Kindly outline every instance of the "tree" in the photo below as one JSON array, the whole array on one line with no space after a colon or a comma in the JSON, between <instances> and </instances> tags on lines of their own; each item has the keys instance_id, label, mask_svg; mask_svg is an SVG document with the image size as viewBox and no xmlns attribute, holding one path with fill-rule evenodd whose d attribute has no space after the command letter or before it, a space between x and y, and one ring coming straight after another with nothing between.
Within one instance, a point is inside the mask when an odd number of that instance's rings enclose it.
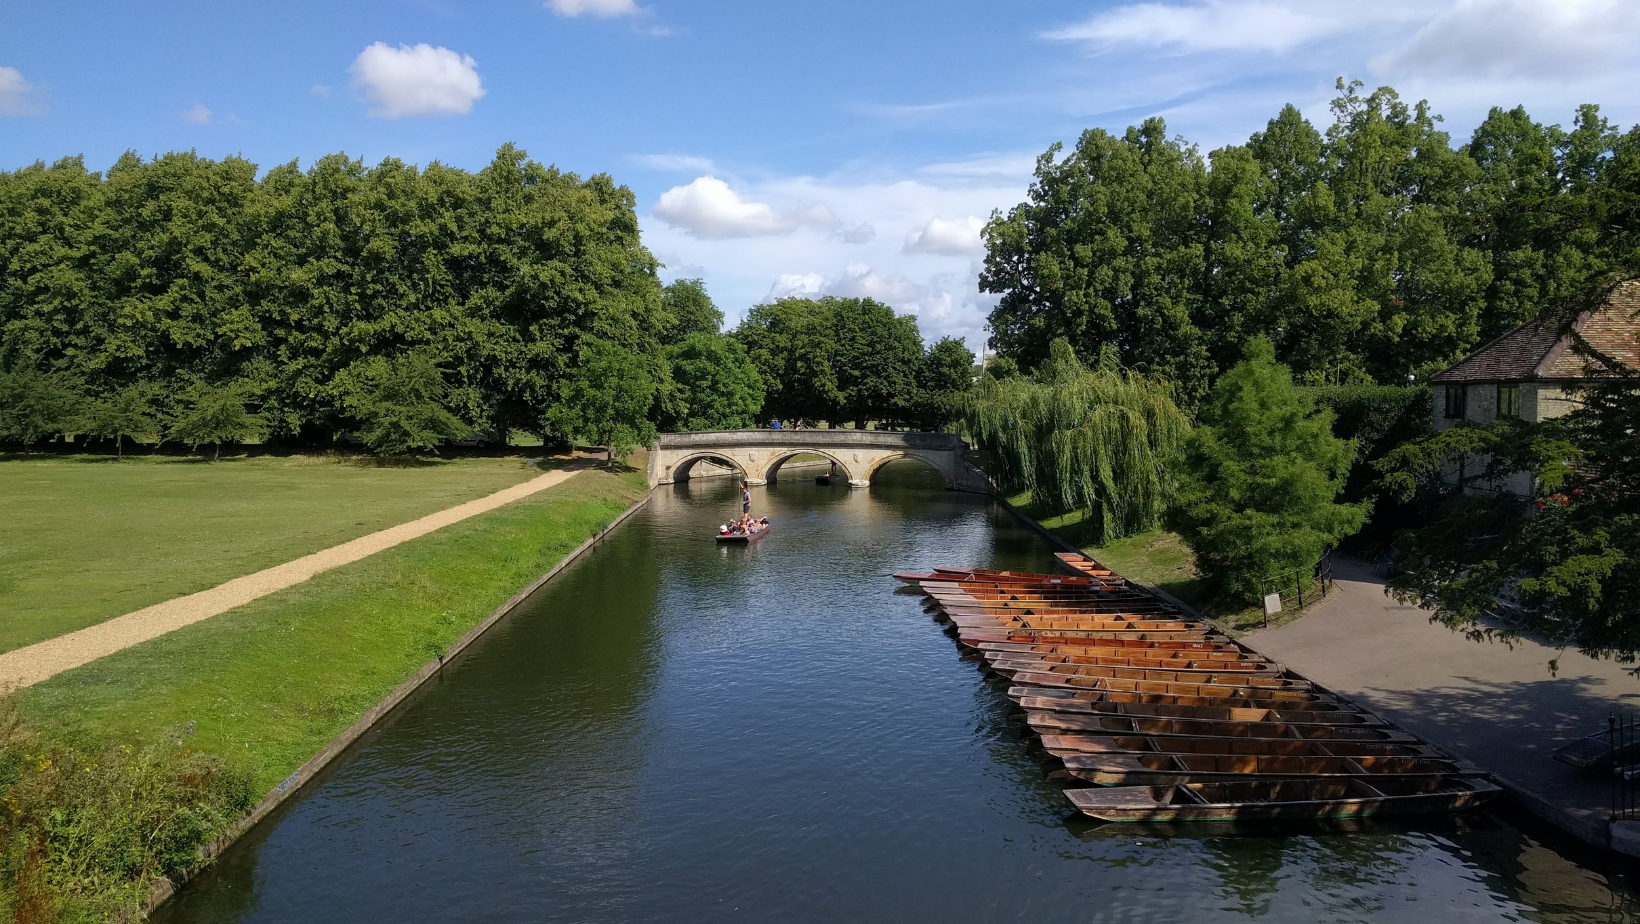
<instances>
[{"instance_id":1,"label":"tree","mask_svg":"<svg viewBox=\"0 0 1640 924\"><path fill-rule=\"evenodd\" d=\"M244 384L236 382L221 386L197 385L188 390L184 397L185 410L174 420L169 429L170 437L188 444L192 450L202 443L213 443L213 461L219 459L222 442L255 438L265 433L265 420L247 409L248 390Z\"/></svg>"},{"instance_id":2,"label":"tree","mask_svg":"<svg viewBox=\"0 0 1640 924\"><path fill-rule=\"evenodd\" d=\"M913 315L896 316L891 307L870 299L828 298L833 325L835 348L832 364L837 380L839 418L853 420L857 429L864 429L870 419L900 420L914 409L918 373L923 363L923 343Z\"/></svg>"},{"instance_id":3,"label":"tree","mask_svg":"<svg viewBox=\"0 0 1640 924\"><path fill-rule=\"evenodd\" d=\"M43 373L28 365L19 365L9 371L0 371L0 437L15 440L27 446L52 433L62 432L74 420L82 399L76 382L65 373Z\"/></svg>"},{"instance_id":4,"label":"tree","mask_svg":"<svg viewBox=\"0 0 1640 924\"><path fill-rule=\"evenodd\" d=\"M117 457L123 459L123 438L137 438L162 432L156 414L154 389L146 383L136 383L125 387L107 397L92 400L80 423L87 433L104 439L111 438L116 440Z\"/></svg>"},{"instance_id":5,"label":"tree","mask_svg":"<svg viewBox=\"0 0 1640 924\"><path fill-rule=\"evenodd\" d=\"M944 337L934 344L923 359L917 377L917 414L919 426L932 430L942 429L957 412L961 398L973 386L975 357L962 340L954 337Z\"/></svg>"},{"instance_id":6,"label":"tree","mask_svg":"<svg viewBox=\"0 0 1640 924\"><path fill-rule=\"evenodd\" d=\"M694 333L718 334L721 330L724 315L715 305L705 291L703 280L696 278L677 279L662 288L662 311L669 325L663 339L668 344L678 344Z\"/></svg>"},{"instance_id":7,"label":"tree","mask_svg":"<svg viewBox=\"0 0 1640 924\"><path fill-rule=\"evenodd\" d=\"M1354 456L1354 444L1332 435L1333 414L1293 386L1289 369L1275 363L1272 343L1260 337L1249 341L1247 358L1219 379L1202 411L1200 424L1185 439L1178 469L1178 493L1167 519L1194 551L1199 564L1224 591L1256 600L1261 578L1311 567L1332 544L1362 527L1367 505L1336 503Z\"/></svg>"},{"instance_id":8,"label":"tree","mask_svg":"<svg viewBox=\"0 0 1640 924\"><path fill-rule=\"evenodd\" d=\"M680 398L680 407L662 424L669 429L689 431L748 428L754 426L764 398L764 384L739 341L712 333L697 331L686 336L680 343L667 348L666 355L671 368L671 376Z\"/></svg>"},{"instance_id":9,"label":"tree","mask_svg":"<svg viewBox=\"0 0 1640 924\"><path fill-rule=\"evenodd\" d=\"M733 334L746 350L764 384L763 418L833 420L842 397L834 364L836 349L833 300L829 299L784 298L765 305L754 306Z\"/></svg>"},{"instance_id":10,"label":"tree","mask_svg":"<svg viewBox=\"0 0 1640 924\"><path fill-rule=\"evenodd\" d=\"M466 436L472 429L448 410L443 403L450 391L430 351L422 349L412 351L391 361L376 357L366 362L358 378L359 383L348 401L349 407L362 422L360 435L374 452L389 454L406 454L421 450L434 450L444 442Z\"/></svg>"},{"instance_id":11,"label":"tree","mask_svg":"<svg viewBox=\"0 0 1640 924\"><path fill-rule=\"evenodd\" d=\"M1049 357L1030 377L1016 376L1000 381L986 374L961 403L961 417L969 432L996 455L998 481L1031 492L1032 500L1050 511L1086 511L1099 544L1153 527L1159 522L1173 489L1166 463L1190 425L1187 418L1172 402L1170 385L1158 379L1122 369L1108 348L1094 369L1084 368L1066 339L1052 342Z\"/></svg>"},{"instance_id":12,"label":"tree","mask_svg":"<svg viewBox=\"0 0 1640 924\"><path fill-rule=\"evenodd\" d=\"M590 339L583 343L577 369L561 386L559 403L549 413L549 426L574 438L586 439L607 447L609 461L627 457L638 445L653 442L656 429L647 416L653 401L656 388L654 375L642 357L607 341Z\"/></svg>"}]
</instances>

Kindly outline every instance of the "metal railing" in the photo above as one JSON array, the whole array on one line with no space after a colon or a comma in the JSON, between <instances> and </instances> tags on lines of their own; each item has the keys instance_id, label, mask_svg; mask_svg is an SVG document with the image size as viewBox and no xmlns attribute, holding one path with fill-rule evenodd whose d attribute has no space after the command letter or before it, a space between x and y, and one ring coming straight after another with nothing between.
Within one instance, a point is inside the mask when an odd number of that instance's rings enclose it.
<instances>
[{"instance_id":1,"label":"metal railing","mask_svg":"<svg viewBox=\"0 0 1640 924\"><path fill-rule=\"evenodd\" d=\"M1637 805L1637 794L1640 790L1640 741L1640 722L1633 713L1609 714L1607 737L1610 773L1611 820L1633 820L1640 816Z\"/></svg>"},{"instance_id":2,"label":"metal railing","mask_svg":"<svg viewBox=\"0 0 1640 924\"><path fill-rule=\"evenodd\" d=\"M1324 599L1333 585L1331 552L1329 551L1311 568L1300 568L1259 580L1259 595L1261 604L1272 594L1283 595L1291 591L1298 603L1297 609L1301 611L1306 607L1305 596L1310 595L1312 604L1318 599ZM1267 628L1270 610L1266 605L1262 625Z\"/></svg>"}]
</instances>

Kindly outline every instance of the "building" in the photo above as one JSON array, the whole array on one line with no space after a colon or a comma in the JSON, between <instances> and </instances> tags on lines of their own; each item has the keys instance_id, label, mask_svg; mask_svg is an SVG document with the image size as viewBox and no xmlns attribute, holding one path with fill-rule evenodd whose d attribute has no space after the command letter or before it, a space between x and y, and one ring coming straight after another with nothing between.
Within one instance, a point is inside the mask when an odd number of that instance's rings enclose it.
<instances>
[{"instance_id":1,"label":"building","mask_svg":"<svg viewBox=\"0 0 1640 924\"><path fill-rule=\"evenodd\" d=\"M1590 375L1589 360L1573 348L1574 338L1559 321L1538 319L1520 325L1454 365L1432 376L1434 426L1444 430L1463 420L1486 424L1502 417L1514 417L1529 422L1540 422L1568 414L1576 404L1576 383ZM1631 280L1617 285L1602 306L1580 313L1570 326L1595 349L1640 369L1640 280ZM1525 496L1531 494L1531 476L1519 472L1491 488ZM1442 479L1451 484L1456 483L1459 469L1455 463Z\"/></svg>"}]
</instances>

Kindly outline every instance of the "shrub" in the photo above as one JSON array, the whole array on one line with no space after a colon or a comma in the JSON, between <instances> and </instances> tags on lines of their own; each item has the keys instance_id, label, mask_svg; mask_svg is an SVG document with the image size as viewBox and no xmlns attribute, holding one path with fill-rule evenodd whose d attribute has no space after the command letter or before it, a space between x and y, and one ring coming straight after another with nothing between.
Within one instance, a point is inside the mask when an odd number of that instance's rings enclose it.
<instances>
[{"instance_id":1,"label":"shrub","mask_svg":"<svg viewBox=\"0 0 1640 924\"><path fill-rule=\"evenodd\" d=\"M0 916L19 922L103 921L116 914L134 912L158 878L196 865L201 848L225 831L249 809L255 799L249 775L229 769L217 758L183 747L180 735L144 748L122 743L83 747L41 741L18 723L14 696L0 701Z\"/></svg>"}]
</instances>

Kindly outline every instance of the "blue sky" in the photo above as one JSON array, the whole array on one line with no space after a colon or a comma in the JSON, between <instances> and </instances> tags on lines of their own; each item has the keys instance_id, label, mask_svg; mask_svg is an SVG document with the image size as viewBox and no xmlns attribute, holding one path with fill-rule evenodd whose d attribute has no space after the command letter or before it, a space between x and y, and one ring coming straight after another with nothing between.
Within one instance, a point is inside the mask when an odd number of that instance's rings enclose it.
<instances>
[{"instance_id":1,"label":"blue sky","mask_svg":"<svg viewBox=\"0 0 1640 924\"><path fill-rule=\"evenodd\" d=\"M1204 149L1243 140L1288 101L1323 125L1334 79L1343 75L1429 99L1461 140L1492 105L1526 104L1538 120L1567 123L1577 103L1595 102L1625 127L1637 119L1633 88L1640 73L1640 3L1626 0L1227 0L808 3L570 0L230 3L0 2L0 170L79 153L100 170L129 148L145 156L180 148L215 157L240 153L264 166L341 151L374 162L388 156L478 168L507 140L568 171L609 173L635 190L647 245L669 266L663 276L700 275L733 322L751 305L783 293L871 295L917 314L925 336L962 335L977 349L990 299L977 291L979 223L1023 198L1035 154L1092 126L1116 130L1154 113Z\"/></svg>"}]
</instances>

